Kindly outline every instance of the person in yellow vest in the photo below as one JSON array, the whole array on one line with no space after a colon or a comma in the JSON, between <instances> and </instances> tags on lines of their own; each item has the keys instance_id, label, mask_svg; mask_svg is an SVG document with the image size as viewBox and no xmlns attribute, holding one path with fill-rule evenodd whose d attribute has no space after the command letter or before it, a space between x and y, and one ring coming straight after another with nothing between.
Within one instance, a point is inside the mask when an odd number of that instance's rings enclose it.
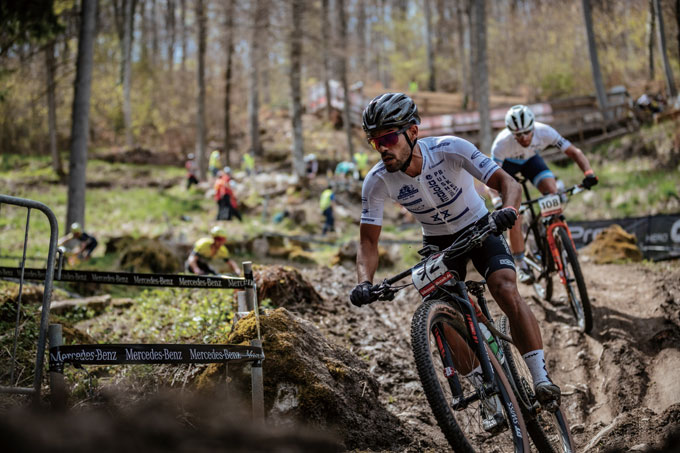
<instances>
[{"instance_id":1,"label":"person in yellow vest","mask_svg":"<svg viewBox=\"0 0 680 453\"><path fill-rule=\"evenodd\" d=\"M333 207L335 200L335 195L333 189L330 184L321 194L320 199L320 208L325 218L325 222L323 226L322 233L324 236L328 231L335 232L334 225Z\"/></svg>"},{"instance_id":2,"label":"person in yellow vest","mask_svg":"<svg viewBox=\"0 0 680 453\"><path fill-rule=\"evenodd\" d=\"M246 153L243 157L243 164L242 168L246 173L249 177L254 171L255 167L255 163L254 158L251 153Z\"/></svg>"},{"instance_id":3,"label":"person in yellow vest","mask_svg":"<svg viewBox=\"0 0 680 453\"><path fill-rule=\"evenodd\" d=\"M216 177L218 172L220 168L220 151L216 149L211 152L211 153L209 157L209 172L213 175L211 176Z\"/></svg>"},{"instance_id":4,"label":"person in yellow vest","mask_svg":"<svg viewBox=\"0 0 680 453\"><path fill-rule=\"evenodd\" d=\"M363 181L369 169L368 162L368 155L363 151L357 151L353 156L357 171L358 169L359 180Z\"/></svg>"},{"instance_id":5,"label":"person in yellow vest","mask_svg":"<svg viewBox=\"0 0 680 453\"><path fill-rule=\"evenodd\" d=\"M229 264L235 274L239 274L239 268L235 261L230 258L229 252L226 246L226 240L227 232L222 226L216 226L211 229L211 237L204 237L196 241L192 250L185 263L185 272L193 273L199 275L215 275L219 273L210 265L210 261L220 259Z\"/></svg>"}]
</instances>

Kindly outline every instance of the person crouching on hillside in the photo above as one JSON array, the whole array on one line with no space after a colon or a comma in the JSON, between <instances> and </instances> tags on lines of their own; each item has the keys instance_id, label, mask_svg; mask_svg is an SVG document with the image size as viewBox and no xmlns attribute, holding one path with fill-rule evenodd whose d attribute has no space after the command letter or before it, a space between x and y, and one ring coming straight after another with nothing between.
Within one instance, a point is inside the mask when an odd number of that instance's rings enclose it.
<instances>
[{"instance_id":1,"label":"person crouching on hillside","mask_svg":"<svg viewBox=\"0 0 680 453\"><path fill-rule=\"evenodd\" d=\"M74 264L75 259L82 261L86 261L90 259L93 250L97 247L98 243L97 239L93 236L88 234L83 231L81 226L78 222L74 222L71 226L71 232L58 240L58 246L63 246L68 242L72 240L77 240L79 243L69 259L69 264Z\"/></svg>"},{"instance_id":2,"label":"person crouching on hillside","mask_svg":"<svg viewBox=\"0 0 680 453\"><path fill-rule=\"evenodd\" d=\"M218 177L215 182L214 189L215 193L214 197L217 202L218 210L216 220L231 220L232 216L243 222L240 211L238 209L238 203L231 187L231 180L230 176L231 170L229 167L224 167L223 171L218 172Z\"/></svg>"},{"instance_id":3,"label":"person crouching on hillside","mask_svg":"<svg viewBox=\"0 0 680 453\"><path fill-rule=\"evenodd\" d=\"M210 265L210 261L216 259L221 259L229 265L235 274L239 274L239 268L235 261L230 258L229 252L226 246L226 239L227 231L222 227L216 226L211 229L211 237L204 237L196 241L192 250L185 263L185 272L192 273L199 275L216 275L219 273Z\"/></svg>"}]
</instances>

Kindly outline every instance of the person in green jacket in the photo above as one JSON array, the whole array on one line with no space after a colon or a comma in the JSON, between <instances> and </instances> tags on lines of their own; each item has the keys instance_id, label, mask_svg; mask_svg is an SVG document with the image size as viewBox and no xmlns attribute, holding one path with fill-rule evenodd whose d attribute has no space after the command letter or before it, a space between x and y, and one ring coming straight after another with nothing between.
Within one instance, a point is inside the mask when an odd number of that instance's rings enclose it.
<instances>
[{"instance_id":1,"label":"person in green jacket","mask_svg":"<svg viewBox=\"0 0 680 453\"><path fill-rule=\"evenodd\" d=\"M246 153L243 157L243 164L242 168L246 173L249 177L254 171L255 167L255 163L254 158L251 153Z\"/></svg>"},{"instance_id":2,"label":"person in green jacket","mask_svg":"<svg viewBox=\"0 0 680 453\"><path fill-rule=\"evenodd\" d=\"M355 163L356 167L358 171L359 180L363 181L369 169L368 160L368 155L363 151L358 151L353 155L353 159Z\"/></svg>"},{"instance_id":3,"label":"person in green jacket","mask_svg":"<svg viewBox=\"0 0 680 453\"><path fill-rule=\"evenodd\" d=\"M320 199L320 208L325 218L325 222L322 231L322 235L325 235L328 231L335 232L334 225L333 207L335 199L335 195L333 189L330 184L321 194Z\"/></svg>"},{"instance_id":4,"label":"person in green jacket","mask_svg":"<svg viewBox=\"0 0 680 453\"><path fill-rule=\"evenodd\" d=\"M220 151L216 149L211 152L211 153L209 157L209 172L213 175L211 176L216 177L218 172L219 172L220 166Z\"/></svg>"}]
</instances>

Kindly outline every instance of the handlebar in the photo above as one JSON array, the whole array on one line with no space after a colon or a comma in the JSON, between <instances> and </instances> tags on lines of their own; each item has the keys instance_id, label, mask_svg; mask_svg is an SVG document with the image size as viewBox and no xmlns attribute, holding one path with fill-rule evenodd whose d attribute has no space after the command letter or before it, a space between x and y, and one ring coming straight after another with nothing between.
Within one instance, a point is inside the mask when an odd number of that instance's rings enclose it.
<instances>
[{"instance_id":1,"label":"handlebar","mask_svg":"<svg viewBox=\"0 0 680 453\"><path fill-rule=\"evenodd\" d=\"M434 253L437 254L445 253L445 259L450 260L462 255L472 249L480 246L489 235L493 232L491 226L487 224L482 227L475 227L471 228L468 234L463 235L448 247L441 251ZM387 278L380 283L371 287L371 293L375 298L375 300L392 300L396 292L408 286L393 287L392 284L412 274L413 269L428 261L432 255L431 255L410 268L401 272L393 277Z\"/></svg>"},{"instance_id":2,"label":"handlebar","mask_svg":"<svg viewBox=\"0 0 680 453\"><path fill-rule=\"evenodd\" d=\"M556 195L566 195L571 196L586 190L582 184L577 184L562 191L557 192ZM521 206L528 206L539 201L544 195L540 197L521 202ZM552 195L551 193L546 195Z\"/></svg>"}]
</instances>

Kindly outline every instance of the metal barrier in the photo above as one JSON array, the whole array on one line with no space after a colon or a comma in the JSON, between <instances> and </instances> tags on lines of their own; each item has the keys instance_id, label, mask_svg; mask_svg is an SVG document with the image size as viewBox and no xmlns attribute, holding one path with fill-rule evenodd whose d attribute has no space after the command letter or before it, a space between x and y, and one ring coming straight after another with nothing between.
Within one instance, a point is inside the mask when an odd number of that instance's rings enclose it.
<instances>
[{"instance_id":1,"label":"metal barrier","mask_svg":"<svg viewBox=\"0 0 680 453\"><path fill-rule=\"evenodd\" d=\"M52 211L44 204L36 201L4 195L0 194L0 208L3 204L14 205L27 208L27 213L24 237L22 260L16 274L19 279L19 290L17 302L17 312L13 344L11 355L10 386L0 386L0 393L31 394L37 400L40 396L45 350L45 344L47 333L54 269L55 257L57 248L58 232L58 223ZM16 363L16 354L21 308L21 301L23 289L27 245L31 210L36 209L44 213L50 223L50 238L48 255L44 275L44 284L42 309L37 346L36 364L34 371L33 387L20 387L15 385L14 378Z\"/></svg>"},{"instance_id":2,"label":"metal barrier","mask_svg":"<svg viewBox=\"0 0 680 453\"><path fill-rule=\"evenodd\" d=\"M260 332L259 313L251 262L243 262L243 277L232 277L191 275L61 270L61 264L55 272L54 266L58 233L58 228L55 216L47 206L35 201L0 195L0 203L28 207L24 245L24 256L18 268L0 266L0 278L19 279L19 292L12 361L14 368L23 285L24 280L44 280L45 287L44 291L33 388L0 386L0 392L40 395L41 384L53 280L73 282L87 282L121 285L215 289L244 289L243 296L239 298L239 316L248 311L254 311L256 319L257 339L251 341L251 346L203 344L97 344L63 345L61 325L55 324L49 326L49 364L51 396L53 406L64 407L68 396L62 370L65 364L84 365L218 363L251 362L252 404L254 417L264 419L264 404L262 363L264 356ZM39 209L44 212L50 221L51 228L50 245L46 269L25 268L25 258L31 208ZM11 378L13 382L14 371L12 367Z\"/></svg>"}]
</instances>

